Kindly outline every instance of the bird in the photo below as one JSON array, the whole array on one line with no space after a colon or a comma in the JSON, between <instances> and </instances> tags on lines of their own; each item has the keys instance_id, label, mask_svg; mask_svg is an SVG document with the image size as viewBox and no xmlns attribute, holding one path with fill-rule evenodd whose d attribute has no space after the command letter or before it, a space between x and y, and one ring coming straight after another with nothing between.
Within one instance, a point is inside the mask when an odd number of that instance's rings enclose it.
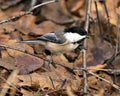
<instances>
[{"instance_id":1,"label":"bird","mask_svg":"<svg viewBox=\"0 0 120 96\"><path fill-rule=\"evenodd\" d=\"M41 45L45 47L45 49L49 50L51 53L50 63L54 65L55 67L54 61L52 57L53 54L55 53L59 54L60 53L66 53L72 51L73 51L79 46L82 41L88 37L88 35L86 31L82 28L80 27L74 26L72 27L65 28L63 29L58 31L52 32L46 33L48 34L40 35L42 36L35 38L37 39L29 40L25 40L17 42L20 43L24 44L22 43L32 44L36 44L36 43Z\"/></svg>"}]
</instances>

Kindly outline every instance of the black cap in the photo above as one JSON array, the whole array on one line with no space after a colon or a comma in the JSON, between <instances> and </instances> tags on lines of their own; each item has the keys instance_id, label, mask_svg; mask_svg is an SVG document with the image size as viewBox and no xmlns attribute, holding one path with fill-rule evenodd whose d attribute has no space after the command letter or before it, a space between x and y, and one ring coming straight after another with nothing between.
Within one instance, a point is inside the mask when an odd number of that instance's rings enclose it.
<instances>
[{"instance_id":1,"label":"black cap","mask_svg":"<svg viewBox=\"0 0 120 96\"><path fill-rule=\"evenodd\" d=\"M87 32L82 28L74 26L75 27L71 27L64 29L65 34L67 32L77 33L81 35L87 35Z\"/></svg>"}]
</instances>

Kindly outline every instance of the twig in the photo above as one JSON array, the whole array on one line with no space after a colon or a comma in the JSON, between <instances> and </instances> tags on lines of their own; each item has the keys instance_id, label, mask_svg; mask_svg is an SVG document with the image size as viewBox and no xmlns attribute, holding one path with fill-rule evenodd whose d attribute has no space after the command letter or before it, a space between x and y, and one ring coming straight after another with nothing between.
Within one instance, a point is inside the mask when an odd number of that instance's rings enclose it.
<instances>
[{"instance_id":1,"label":"twig","mask_svg":"<svg viewBox=\"0 0 120 96\"><path fill-rule=\"evenodd\" d=\"M111 74L115 73L120 73L120 69L105 69L93 68L82 68L74 67L73 70L83 70L87 71L91 70L102 71L107 72L111 72ZM118 74L118 75L119 75L120 74Z\"/></svg>"},{"instance_id":2,"label":"twig","mask_svg":"<svg viewBox=\"0 0 120 96\"><path fill-rule=\"evenodd\" d=\"M110 65L110 67L113 61L114 61L116 57L120 55L120 51L116 52L118 53L113 54L111 58L106 61L105 62L105 63Z\"/></svg>"},{"instance_id":3,"label":"twig","mask_svg":"<svg viewBox=\"0 0 120 96\"><path fill-rule=\"evenodd\" d=\"M103 43L103 31L101 27L101 23L98 10L97 3L98 2L94 1L96 10L98 22L99 31L101 40Z\"/></svg>"},{"instance_id":4,"label":"twig","mask_svg":"<svg viewBox=\"0 0 120 96\"><path fill-rule=\"evenodd\" d=\"M120 17L115 11L116 14L117 20L118 18L117 22L117 26L116 26L117 28L117 32L116 33L117 37L115 38L117 38L115 51L115 57L116 57L118 52L119 52L119 48L120 44L119 46L120 42L119 44L120 40L120 34L119 36L120 29L120 25L119 27L120 21ZM116 85L117 79L115 78L117 78L116 74L117 76L117 73L114 73L114 82ZM116 58L115 59L115 66L117 63ZM113 68L114 69L115 69L114 65ZM115 3L114 6L115 8Z\"/></svg>"},{"instance_id":5,"label":"twig","mask_svg":"<svg viewBox=\"0 0 120 96\"><path fill-rule=\"evenodd\" d=\"M19 15L11 17L7 19L0 21L0 25L1 24L9 22L13 22L17 20L26 15L31 14L32 14L32 11L39 7L46 5L50 3L57 2L59 0L52 0L45 2L32 7L33 8L31 8L27 11Z\"/></svg>"},{"instance_id":6,"label":"twig","mask_svg":"<svg viewBox=\"0 0 120 96\"><path fill-rule=\"evenodd\" d=\"M54 89L55 89L55 85L54 85L53 80L50 75L49 78L51 82Z\"/></svg>"},{"instance_id":7,"label":"twig","mask_svg":"<svg viewBox=\"0 0 120 96\"><path fill-rule=\"evenodd\" d=\"M110 24L110 19L109 15L105 1L103 3L107 17L107 27L108 33L108 37L113 48L113 44L111 36L112 34Z\"/></svg>"},{"instance_id":8,"label":"twig","mask_svg":"<svg viewBox=\"0 0 120 96\"><path fill-rule=\"evenodd\" d=\"M86 19L85 25L85 29L88 33L89 23L89 19L91 6L91 0L87 0L87 5L86 3L87 8L85 9L87 9L86 14L86 18L85 21ZM84 87L84 96L87 96L87 75L86 71L83 71ZM84 48L83 50L83 54L82 52L83 56L83 68L85 68L86 70L87 66L86 54L86 50ZM86 38L84 41L84 45L86 48L87 43L86 45Z\"/></svg>"},{"instance_id":9,"label":"twig","mask_svg":"<svg viewBox=\"0 0 120 96\"><path fill-rule=\"evenodd\" d=\"M84 96L87 96L87 75L86 71L83 70L83 74L84 84ZM83 67L85 70L87 66L86 55L86 50L83 49L82 53L83 57Z\"/></svg>"},{"instance_id":10,"label":"twig","mask_svg":"<svg viewBox=\"0 0 120 96\"><path fill-rule=\"evenodd\" d=\"M103 78L92 72L87 71L88 73L104 81L108 83L113 87L119 90L120 90L120 87L116 85L104 78Z\"/></svg>"},{"instance_id":11,"label":"twig","mask_svg":"<svg viewBox=\"0 0 120 96\"><path fill-rule=\"evenodd\" d=\"M120 72L120 70L104 69L100 69L90 68L75 68L73 69L83 70L83 72L86 72L86 71L91 74L109 83L110 84L115 88L120 90L118 86L105 79L101 77L98 77L99 76L93 73L88 71L89 70L95 70L106 71L110 71L114 73L115 72ZM42 59L48 62L49 62L49 60L44 58L28 52L26 50L22 50L18 48L14 48L10 46L2 44L0 44L0 47L3 47L15 50L28 54ZM59 64L55 62L56 64L61 66L69 70L74 72L72 68L65 66L61 64ZM59 90L61 90L60 88ZM85 73L85 74L86 74L87 73ZM84 74L83 73L83 75L84 75ZM57 91L58 91L58 90L57 89ZM54 90L54 92L55 92L55 91ZM84 93L84 95L85 95L85 94Z\"/></svg>"},{"instance_id":12,"label":"twig","mask_svg":"<svg viewBox=\"0 0 120 96\"><path fill-rule=\"evenodd\" d=\"M60 64L59 64L55 62L56 64L61 66L65 68L71 72L73 72L73 75L74 73L75 75L74 70L86 70L84 69L89 70L95 70L106 71L114 73L120 72L119 68L118 70L116 69L117 70L109 69L103 69L89 68L79 68L77 67L71 68L67 66ZM0 44L0 47L8 48L14 50L24 53L31 55L44 60L45 61L49 62L49 59L44 58L34 54L30 53L26 50L21 49L19 48L15 48L11 46L3 44ZM119 51L116 56L120 55L120 51ZM114 57L114 59L115 59L115 58ZM111 60L110 59L110 61L111 61ZM6 70L7 70L7 69L6 68Z\"/></svg>"},{"instance_id":13,"label":"twig","mask_svg":"<svg viewBox=\"0 0 120 96\"><path fill-rule=\"evenodd\" d=\"M23 50L19 48L15 48L11 46L3 44L0 44L0 47L8 48L14 50L24 53L34 56L35 56L46 61L50 61L49 60L42 57L36 55L28 52L27 50Z\"/></svg>"},{"instance_id":14,"label":"twig","mask_svg":"<svg viewBox=\"0 0 120 96\"><path fill-rule=\"evenodd\" d=\"M65 79L62 83L60 87L60 89L63 89L66 84L67 79Z\"/></svg>"},{"instance_id":15,"label":"twig","mask_svg":"<svg viewBox=\"0 0 120 96\"><path fill-rule=\"evenodd\" d=\"M117 76L118 75L120 74L120 69L100 69L92 68L88 68L86 69L82 68L78 70L92 70L101 71L108 72L112 72L109 74L114 74L114 72Z\"/></svg>"},{"instance_id":16,"label":"twig","mask_svg":"<svg viewBox=\"0 0 120 96\"><path fill-rule=\"evenodd\" d=\"M37 55L31 53L26 50L23 50L19 48L15 48L11 46L3 44L0 44L0 47L8 48L14 50L24 53L29 54L29 55L34 56L43 60L49 62L49 59L44 58ZM69 67L62 64L58 63L54 61L55 64L60 66L64 68L70 72L74 74L75 74L72 68Z\"/></svg>"},{"instance_id":17,"label":"twig","mask_svg":"<svg viewBox=\"0 0 120 96\"><path fill-rule=\"evenodd\" d=\"M47 96L48 95L56 92L57 93L59 91L65 91L67 89L58 89L51 91L41 94L37 95L40 96Z\"/></svg>"},{"instance_id":18,"label":"twig","mask_svg":"<svg viewBox=\"0 0 120 96\"><path fill-rule=\"evenodd\" d=\"M69 24L76 22L76 20L72 19L61 21L63 22L59 21L61 22L49 19L46 20L49 20L55 23L60 25Z\"/></svg>"},{"instance_id":19,"label":"twig","mask_svg":"<svg viewBox=\"0 0 120 96\"><path fill-rule=\"evenodd\" d=\"M25 12L16 16L14 16L4 20L1 20L0 23L1 24L9 22L13 22L19 19L23 16L30 14L32 14L32 12Z\"/></svg>"},{"instance_id":20,"label":"twig","mask_svg":"<svg viewBox=\"0 0 120 96\"><path fill-rule=\"evenodd\" d=\"M46 2L45 2L32 7L32 8L29 9L29 12L31 12L35 9L44 5L46 5L50 3L57 2L59 0L51 0Z\"/></svg>"}]
</instances>

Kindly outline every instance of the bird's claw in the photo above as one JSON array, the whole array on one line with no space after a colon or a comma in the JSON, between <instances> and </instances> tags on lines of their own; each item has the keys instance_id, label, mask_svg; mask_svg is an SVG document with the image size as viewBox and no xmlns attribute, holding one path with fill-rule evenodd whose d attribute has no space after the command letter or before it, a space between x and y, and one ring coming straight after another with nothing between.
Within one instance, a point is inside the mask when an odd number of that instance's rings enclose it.
<instances>
[{"instance_id":1,"label":"bird's claw","mask_svg":"<svg viewBox=\"0 0 120 96\"><path fill-rule=\"evenodd\" d=\"M52 64L56 69L56 64L52 58L50 58L49 63L50 64Z\"/></svg>"}]
</instances>

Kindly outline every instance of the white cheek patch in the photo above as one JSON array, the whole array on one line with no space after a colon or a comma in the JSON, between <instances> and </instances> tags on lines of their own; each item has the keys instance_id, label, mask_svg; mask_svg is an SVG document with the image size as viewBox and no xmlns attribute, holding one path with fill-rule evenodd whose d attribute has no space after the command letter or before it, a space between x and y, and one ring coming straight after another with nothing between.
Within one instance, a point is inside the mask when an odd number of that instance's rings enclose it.
<instances>
[{"instance_id":1,"label":"white cheek patch","mask_svg":"<svg viewBox=\"0 0 120 96\"><path fill-rule=\"evenodd\" d=\"M66 39L70 41L71 42L76 42L85 38L86 38L85 34L84 36L80 35L77 33L65 33L64 35Z\"/></svg>"}]
</instances>

